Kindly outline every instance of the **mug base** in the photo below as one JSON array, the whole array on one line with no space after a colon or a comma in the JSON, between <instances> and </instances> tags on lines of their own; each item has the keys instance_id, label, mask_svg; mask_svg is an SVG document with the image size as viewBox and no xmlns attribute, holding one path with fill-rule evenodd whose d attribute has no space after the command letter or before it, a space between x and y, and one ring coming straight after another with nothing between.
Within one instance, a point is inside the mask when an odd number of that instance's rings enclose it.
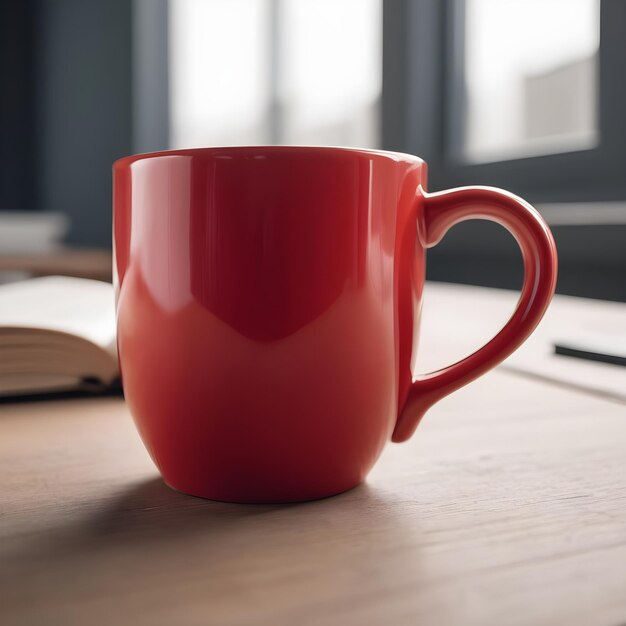
<instances>
[{"instance_id":1,"label":"mug base","mask_svg":"<svg viewBox=\"0 0 626 626\"><path fill-rule=\"evenodd\" d=\"M163 478L164 483L171 489L181 494L216 502L238 504L286 504L319 500L342 494L355 488L362 484L362 480L352 484L331 490L304 492L300 494L280 494L273 492L255 494L230 492L226 490L217 492L209 489L186 488L172 481Z\"/></svg>"}]
</instances>

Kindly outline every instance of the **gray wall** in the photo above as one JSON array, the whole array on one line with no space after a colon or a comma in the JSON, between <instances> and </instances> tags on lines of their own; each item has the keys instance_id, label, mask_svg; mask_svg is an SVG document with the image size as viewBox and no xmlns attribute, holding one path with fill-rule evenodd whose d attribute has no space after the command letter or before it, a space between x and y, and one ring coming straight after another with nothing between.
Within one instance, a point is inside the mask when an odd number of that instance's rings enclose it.
<instances>
[{"instance_id":1,"label":"gray wall","mask_svg":"<svg viewBox=\"0 0 626 626\"><path fill-rule=\"evenodd\" d=\"M132 69L131 64L132 2L124 0L39 0L37 18L36 106L39 180L37 208L63 212L69 215L72 223L68 242L83 245L109 246L111 239L111 164L117 158L132 152Z\"/></svg>"},{"instance_id":2,"label":"gray wall","mask_svg":"<svg viewBox=\"0 0 626 626\"><path fill-rule=\"evenodd\" d=\"M34 209L36 205L36 186L32 181L36 179L35 136L32 120L35 100L33 66L35 56L34 7L32 0L1 0L0 5L0 210L25 210Z\"/></svg>"},{"instance_id":3,"label":"gray wall","mask_svg":"<svg viewBox=\"0 0 626 626\"><path fill-rule=\"evenodd\" d=\"M167 149L169 145L169 104L168 81L168 0L133 0L133 41L132 58L133 80L133 153L141 153Z\"/></svg>"}]
</instances>

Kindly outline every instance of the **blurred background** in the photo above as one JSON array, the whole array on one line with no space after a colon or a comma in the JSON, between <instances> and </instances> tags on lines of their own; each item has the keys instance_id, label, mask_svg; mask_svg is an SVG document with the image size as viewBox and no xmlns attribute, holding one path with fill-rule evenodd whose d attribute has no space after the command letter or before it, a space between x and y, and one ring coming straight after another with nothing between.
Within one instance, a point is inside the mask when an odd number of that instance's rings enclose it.
<instances>
[{"instance_id":1,"label":"blurred background","mask_svg":"<svg viewBox=\"0 0 626 626\"><path fill-rule=\"evenodd\" d=\"M111 163L130 153L182 147L247 144L318 144L390 149L417 154L429 162L430 191L467 184L485 184L507 188L534 203L553 227L562 261L558 292L626 302L626 43L626 0L0 0L0 280L36 274L62 273L108 279L110 275L111 205ZM521 256L511 237L499 227L481 221L458 225L428 257L429 279L512 288L521 285Z\"/></svg>"}]
</instances>

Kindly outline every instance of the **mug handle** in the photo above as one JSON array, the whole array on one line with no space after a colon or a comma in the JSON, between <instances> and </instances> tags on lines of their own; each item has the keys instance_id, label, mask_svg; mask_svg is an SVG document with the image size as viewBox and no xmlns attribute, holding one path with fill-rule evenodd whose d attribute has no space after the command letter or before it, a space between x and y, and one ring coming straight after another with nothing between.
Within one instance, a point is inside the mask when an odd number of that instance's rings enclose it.
<instances>
[{"instance_id":1,"label":"mug handle","mask_svg":"<svg viewBox=\"0 0 626 626\"><path fill-rule=\"evenodd\" d=\"M405 402L400 412L392 437L393 442L403 442L411 436L425 412L439 400L482 375L500 363L522 344L539 323L554 293L557 274L557 255L555 243L549 228L537 211L522 199L506 191L494 188L477 186L459 188L427 194L420 186L417 193L423 204L423 211L418 214L420 221L418 234L425 248L434 247L454 224L471 219L484 219L496 222L505 227L517 241L523 255L524 279L520 298L512 316L499 333L485 345L465 359L437 371L420 376L412 382Z\"/></svg>"}]
</instances>

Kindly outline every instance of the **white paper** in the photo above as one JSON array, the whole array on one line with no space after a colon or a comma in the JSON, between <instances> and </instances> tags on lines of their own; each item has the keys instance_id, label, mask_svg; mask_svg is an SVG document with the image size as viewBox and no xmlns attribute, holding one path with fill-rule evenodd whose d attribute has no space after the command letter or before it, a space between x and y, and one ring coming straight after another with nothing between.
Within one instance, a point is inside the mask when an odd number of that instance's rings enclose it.
<instances>
[{"instance_id":1,"label":"white paper","mask_svg":"<svg viewBox=\"0 0 626 626\"><path fill-rule=\"evenodd\" d=\"M112 285L101 281L68 277L54 276L32 279L0 286L0 327L40 328L69 333L86 339L110 351L115 350L115 327L114 294Z\"/></svg>"}]
</instances>

